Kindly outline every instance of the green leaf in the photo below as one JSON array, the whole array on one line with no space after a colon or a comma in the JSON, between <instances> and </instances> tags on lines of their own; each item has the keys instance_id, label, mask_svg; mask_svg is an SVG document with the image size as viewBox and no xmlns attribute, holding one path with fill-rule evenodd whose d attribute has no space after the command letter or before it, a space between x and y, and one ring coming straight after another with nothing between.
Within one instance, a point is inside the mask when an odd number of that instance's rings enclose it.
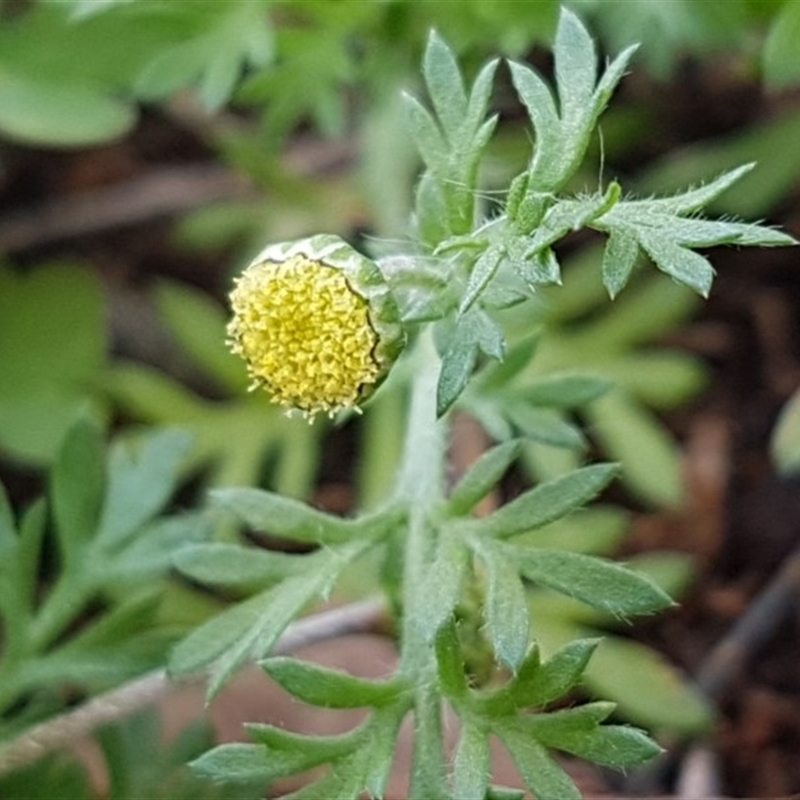
<instances>
[{"instance_id":1,"label":"green leaf","mask_svg":"<svg viewBox=\"0 0 800 800\"><path fill-rule=\"evenodd\" d=\"M423 581L425 595L428 600L429 612L421 622L421 635L428 641L432 641L443 624L451 617L458 601L462 585L469 568L468 550L459 531L459 522L454 522L452 527L448 526L443 527L439 535L435 553Z\"/></svg>"},{"instance_id":2,"label":"green leaf","mask_svg":"<svg viewBox=\"0 0 800 800\"><path fill-rule=\"evenodd\" d=\"M605 249L602 266L603 283L612 301L628 282L639 255L639 247L635 237L625 229L619 228L613 228L610 233L608 242Z\"/></svg>"},{"instance_id":3,"label":"green leaf","mask_svg":"<svg viewBox=\"0 0 800 800\"><path fill-rule=\"evenodd\" d=\"M571 708L544 713L525 716L522 723L535 738L548 746L552 747L551 741L555 741L561 736L576 732L590 731L594 729L608 718L615 711L615 703L603 701L596 701Z\"/></svg>"},{"instance_id":4,"label":"green leaf","mask_svg":"<svg viewBox=\"0 0 800 800\"><path fill-rule=\"evenodd\" d=\"M447 788L446 777L446 761L443 740L440 707L440 698L433 686L425 686L417 691L415 699L414 724L414 742L409 797L449 799L451 795Z\"/></svg>"},{"instance_id":5,"label":"green leaf","mask_svg":"<svg viewBox=\"0 0 800 800\"><path fill-rule=\"evenodd\" d=\"M490 246L478 258L472 268L468 284L459 306L458 313L462 315L470 309L494 276L504 256L504 249L500 246Z\"/></svg>"},{"instance_id":6,"label":"green leaf","mask_svg":"<svg viewBox=\"0 0 800 800\"><path fill-rule=\"evenodd\" d=\"M172 567L175 554L188 545L210 538L213 528L210 516L199 511L170 517L162 517L136 530L130 542L120 549L98 552L89 568L98 584L104 586L111 592L131 583L137 584L160 577L165 577Z\"/></svg>"},{"instance_id":7,"label":"green leaf","mask_svg":"<svg viewBox=\"0 0 800 800\"><path fill-rule=\"evenodd\" d=\"M673 605L673 601L650 580L627 569L614 562L587 555L562 551L530 548L509 547L509 559L515 563L523 576L535 583L565 594L602 611L617 616L653 613Z\"/></svg>"},{"instance_id":8,"label":"green leaf","mask_svg":"<svg viewBox=\"0 0 800 800\"><path fill-rule=\"evenodd\" d=\"M197 673L231 650L247 637L250 642L252 638L251 634L253 630L262 630L269 623L270 611L275 600L274 589L270 589L231 607L194 630L175 647L171 655L168 667L170 674L176 676L187 676ZM257 658L265 654L253 654Z\"/></svg>"},{"instance_id":9,"label":"green leaf","mask_svg":"<svg viewBox=\"0 0 800 800\"><path fill-rule=\"evenodd\" d=\"M169 281L161 281L157 287L156 298L159 310L183 349L194 363L217 381L220 386L235 392L241 392L247 385L248 381L242 361L233 355L225 345L225 330L226 316L222 309L207 294L185 285Z\"/></svg>"},{"instance_id":10,"label":"green leaf","mask_svg":"<svg viewBox=\"0 0 800 800\"><path fill-rule=\"evenodd\" d=\"M561 113L564 118L576 119L584 115L591 100L596 80L597 60L593 41L577 16L562 5L553 50L556 78L559 96L562 104Z\"/></svg>"},{"instance_id":11,"label":"green leaf","mask_svg":"<svg viewBox=\"0 0 800 800\"><path fill-rule=\"evenodd\" d=\"M430 97L443 128L451 142L455 141L467 111L467 98L458 65L453 54L446 44L436 32L432 31L429 36L423 63L423 73Z\"/></svg>"},{"instance_id":12,"label":"green leaf","mask_svg":"<svg viewBox=\"0 0 800 800\"><path fill-rule=\"evenodd\" d=\"M15 520L4 485L0 481L0 571L4 570L5 566L17 549L17 536Z\"/></svg>"},{"instance_id":13,"label":"green leaf","mask_svg":"<svg viewBox=\"0 0 800 800\"><path fill-rule=\"evenodd\" d=\"M626 201L624 205L629 205L636 210L641 209L675 215L681 215L690 214L703 208L718 197L735 183L754 169L756 163L748 163L731 170L727 171L711 182L694 189L679 192L672 196L636 201Z\"/></svg>"},{"instance_id":14,"label":"green leaf","mask_svg":"<svg viewBox=\"0 0 800 800\"><path fill-rule=\"evenodd\" d=\"M609 454L621 461L624 483L641 499L656 506L679 507L684 499L683 479L679 453L676 444L662 425L633 399L618 391L611 391L587 408L590 425L595 435Z\"/></svg>"},{"instance_id":15,"label":"green leaf","mask_svg":"<svg viewBox=\"0 0 800 800\"><path fill-rule=\"evenodd\" d=\"M261 662L262 669L289 693L308 704L328 708L348 708L379 707L395 701L400 689L396 682L390 681L381 682L359 678L340 672L295 659L283 657L276 657Z\"/></svg>"},{"instance_id":16,"label":"green leaf","mask_svg":"<svg viewBox=\"0 0 800 800\"><path fill-rule=\"evenodd\" d=\"M252 529L297 542L330 545L345 542L357 536L357 529L346 520L318 511L303 503L273 492L251 488L214 489L210 495L212 503L232 512Z\"/></svg>"},{"instance_id":17,"label":"green leaf","mask_svg":"<svg viewBox=\"0 0 800 800\"><path fill-rule=\"evenodd\" d=\"M478 344L474 337L474 333L465 321L469 318L465 316L459 320L448 350L443 356L442 365L437 387L437 417L443 416L458 398L465 388L477 361L478 351Z\"/></svg>"},{"instance_id":18,"label":"green leaf","mask_svg":"<svg viewBox=\"0 0 800 800\"><path fill-rule=\"evenodd\" d=\"M517 544L602 555L612 553L630 531L630 521L628 513L618 506L603 506L594 504L529 533L521 535L515 542Z\"/></svg>"},{"instance_id":19,"label":"green leaf","mask_svg":"<svg viewBox=\"0 0 800 800\"><path fill-rule=\"evenodd\" d=\"M356 732L330 736L306 735L290 731L274 725L261 723L247 723L246 728L249 736L268 750L271 757L280 752L305 754L310 758L309 766L332 761L346 755L358 738Z\"/></svg>"},{"instance_id":20,"label":"green leaf","mask_svg":"<svg viewBox=\"0 0 800 800\"><path fill-rule=\"evenodd\" d=\"M87 147L105 143L121 136L132 127L136 119L134 107L113 96L111 92L86 84L53 81L23 74L16 74L3 65L0 80L0 134L33 146Z\"/></svg>"},{"instance_id":21,"label":"green leaf","mask_svg":"<svg viewBox=\"0 0 800 800\"><path fill-rule=\"evenodd\" d=\"M118 439L111 448L109 456L108 483L106 498L98 528L98 540L108 544L119 545L162 509L174 490L176 481L191 444L190 438L185 432L176 430L162 430L134 439Z\"/></svg>"},{"instance_id":22,"label":"green leaf","mask_svg":"<svg viewBox=\"0 0 800 800\"><path fill-rule=\"evenodd\" d=\"M604 378L585 373L567 372L554 372L545 375L527 384L519 390L519 395L532 405L570 409L582 406L593 401L607 392L610 387L610 382Z\"/></svg>"},{"instance_id":23,"label":"green leaf","mask_svg":"<svg viewBox=\"0 0 800 800\"><path fill-rule=\"evenodd\" d=\"M768 35L763 48L763 66L765 83L773 90L795 86L800 80L800 67L796 56L800 48L800 10L797 3L786 2L771 23Z\"/></svg>"},{"instance_id":24,"label":"green leaf","mask_svg":"<svg viewBox=\"0 0 800 800\"><path fill-rule=\"evenodd\" d=\"M513 85L526 108L536 131L536 145L530 169L532 183L538 191L556 190L559 184L562 172L562 165L559 151L561 147L560 141L561 127L553 95L545 82L531 69L525 65L509 62Z\"/></svg>"},{"instance_id":25,"label":"green leaf","mask_svg":"<svg viewBox=\"0 0 800 800\"><path fill-rule=\"evenodd\" d=\"M673 731L682 735L694 736L709 730L714 721L714 711L708 702L694 687L688 677L656 651L637 642L614 636L605 636L585 672L584 682L594 695L612 700L617 704L619 713L629 720L648 727Z\"/></svg>"},{"instance_id":26,"label":"green leaf","mask_svg":"<svg viewBox=\"0 0 800 800\"><path fill-rule=\"evenodd\" d=\"M518 708L533 708L543 706L562 697L580 681L589 661L601 640L597 639L578 639L561 648L544 664L540 663L538 650L534 647L526 658L513 680L491 698L492 702L503 702L506 697Z\"/></svg>"},{"instance_id":27,"label":"green leaf","mask_svg":"<svg viewBox=\"0 0 800 800\"><path fill-rule=\"evenodd\" d=\"M465 671L463 652L459 638L455 620L451 617L446 624L441 627L435 640L435 651L439 678L443 695L458 702L466 696L469 688Z\"/></svg>"},{"instance_id":28,"label":"green leaf","mask_svg":"<svg viewBox=\"0 0 800 800\"><path fill-rule=\"evenodd\" d=\"M68 565L74 566L81 557L82 548L94 535L100 516L105 488L104 452L101 428L97 423L81 417L69 431L58 455L51 474L51 491L53 510L61 553Z\"/></svg>"},{"instance_id":29,"label":"green leaf","mask_svg":"<svg viewBox=\"0 0 800 800\"><path fill-rule=\"evenodd\" d=\"M529 624L526 592L518 573L516 564L499 548L490 540L476 539L474 543L476 553L484 563L488 576L488 584L484 612L486 616L489 638L498 660L515 672L523 660L528 647Z\"/></svg>"},{"instance_id":30,"label":"green leaf","mask_svg":"<svg viewBox=\"0 0 800 800\"><path fill-rule=\"evenodd\" d=\"M61 752L56 755L39 759L35 763L15 770L0 777L0 792L4 800L30 800L35 797L51 800L94 800L97 795L92 786L85 767L65 753Z\"/></svg>"},{"instance_id":31,"label":"green leaf","mask_svg":"<svg viewBox=\"0 0 800 800\"><path fill-rule=\"evenodd\" d=\"M409 131L427 167L436 175L442 173L446 169L447 155L447 145L433 117L415 97L403 93L403 98L406 108L406 116L408 121Z\"/></svg>"},{"instance_id":32,"label":"green leaf","mask_svg":"<svg viewBox=\"0 0 800 800\"><path fill-rule=\"evenodd\" d=\"M98 381L104 360L105 340L103 317L103 299L97 279L91 272L64 264L53 264L22 273L0 266L0 373L0 448L21 462L37 465L50 464L77 415L85 413L91 387ZM70 348L61 346L69 340Z\"/></svg>"},{"instance_id":33,"label":"green leaf","mask_svg":"<svg viewBox=\"0 0 800 800\"><path fill-rule=\"evenodd\" d=\"M47 516L47 509L44 500L38 500L32 504L23 516L19 526L19 535L17 555L15 566L15 579L17 599L26 609L33 610L39 581L39 570Z\"/></svg>"},{"instance_id":34,"label":"green leaf","mask_svg":"<svg viewBox=\"0 0 800 800\"><path fill-rule=\"evenodd\" d=\"M800 469L800 391L796 391L784 406L780 413L772 434L770 444L770 453L774 464L782 475L789 476L796 474Z\"/></svg>"},{"instance_id":35,"label":"green leaf","mask_svg":"<svg viewBox=\"0 0 800 800\"><path fill-rule=\"evenodd\" d=\"M581 451L586 448L586 440L578 429L564 419L564 415L554 410L532 406L527 403L514 401L508 404L506 411L508 418L526 437L548 445Z\"/></svg>"},{"instance_id":36,"label":"green leaf","mask_svg":"<svg viewBox=\"0 0 800 800\"><path fill-rule=\"evenodd\" d=\"M653 261L658 268L679 282L685 284L704 297L708 297L715 273L707 259L692 251L675 243L668 230L664 234L653 231L643 233L640 228L637 232L637 239L642 248Z\"/></svg>"},{"instance_id":37,"label":"green leaf","mask_svg":"<svg viewBox=\"0 0 800 800\"><path fill-rule=\"evenodd\" d=\"M505 538L537 528L562 517L590 501L613 479L619 469L613 464L598 464L576 470L562 477L543 483L528 491L485 518L475 523L475 529L480 534L501 538Z\"/></svg>"},{"instance_id":38,"label":"green leaf","mask_svg":"<svg viewBox=\"0 0 800 800\"><path fill-rule=\"evenodd\" d=\"M475 139L482 140L481 127L490 123L494 125L495 120L483 121L489 104L494 76L500 59L493 59L482 67L471 89L466 112L463 123L464 134L474 134Z\"/></svg>"},{"instance_id":39,"label":"green leaf","mask_svg":"<svg viewBox=\"0 0 800 800\"><path fill-rule=\"evenodd\" d=\"M493 389L503 388L515 378L533 359L539 342L539 333L524 339L510 347L503 361L489 363L479 374L476 378L476 384L483 393Z\"/></svg>"},{"instance_id":40,"label":"green leaf","mask_svg":"<svg viewBox=\"0 0 800 800\"><path fill-rule=\"evenodd\" d=\"M459 481L453 489L448 500L448 511L454 516L466 516L497 484L508 469L518 456L520 451L520 440L512 440L492 448L483 454Z\"/></svg>"},{"instance_id":41,"label":"green leaf","mask_svg":"<svg viewBox=\"0 0 800 800\"><path fill-rule=\"evenodd\" d=\"M215 747L193 761L189 765L195 774L219 783L257 785L265 790L272 781L284 774L285 763L286 759L272 759L262 744L229 743Z\"/></svg>"},{"instance_id":42,"label":"green leaf","mask_svg":"<svg viewBox=\"0 0 800 800\"><path fill-rule=\"evenodd\" d=\"M623 768L637 765L649 760L662 752L661 748L641 731L631 727L611 725L599 725L599 716L610 713L615 708L613 704L595 703L576 708L525 718L525 724L531 734L543 745L571 753L587 760L614 768Z\"/></svg>"},{"instance_id":43,"label":"green leaf","mask_svg":"<svg viewBox=\"0 0 800 800\"><path fill-rule=\"evenodd\" d=\"M298 574L307 568L304 556L289 555L281 552L224 543L203 543L182 548L175 554L174 565L181 573L200 583L230 589L236 589L250 593L261 590L292 575Z\"/></svg>"},{"instance_id":44,"label":"green leaf","mask_svg":"<svg viewBox=\"0 0 800 800\"><path fill-rule=\"evenodd\" d=\"M547 753L546 749L530 736L527 730L523 728L520 721L515 720L493 725L493 732L500 738L512 757L516 766L527 786L538 800L581 800L581 793L570 778Z\"/></svg>"},{"instance_id":45,"label":"green leaf","mask_svg":"<svg viewBox=\"0 0 800 800\"><path fill-rule=\"evenodd\" d=\"M463 718L458 742L455 752L453 766L453 796L459 800L485 800L491 775L489 746L486 733L481 726L477 725L469 718Z\"/></svg>"}]
</instances>

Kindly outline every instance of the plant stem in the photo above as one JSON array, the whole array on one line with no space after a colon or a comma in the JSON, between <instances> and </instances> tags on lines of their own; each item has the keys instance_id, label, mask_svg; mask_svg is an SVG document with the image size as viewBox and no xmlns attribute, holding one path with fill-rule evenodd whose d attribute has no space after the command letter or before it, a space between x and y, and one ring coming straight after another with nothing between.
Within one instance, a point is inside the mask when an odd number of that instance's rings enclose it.
<instances>
[{"instance_id":1,"label":"plant stem","mask_svg":"<svg viewBox=\"0 0 800 800\"><path fill-rule=\"evenodd\" d=\"M446 790L445 761L441 732L441 703L439 693L430 689L437 683L437 668L433 644L422 635L422 623L429 612L428 600L424 591L426 571L430 565L435 545L436 528L431 522L432 513L441 501L444 481L447 427L445 421L436 419L436 389L439 361L431 340L424 337L417 345L419 363L413 386L402 468L399 482L400 494L408 507L408 525L405 542L402 595L402 613L400 670L416 688L414 700L415 730L414 765L409 796L413 798L437 795Z\"/></svg>"},{"instance_id":2,"label":"plant stem","mask_svg":"<svg viewBox=\"0 0 800 800\"><path fill-rule=\"evenodd\" d=\"M415 672L417 668L432 661L432 646L418 634L418 622L428 613L423 589L425 572L430 562L435 542L435 529L430 523L431 512L441 500L444 480L446 425L445 420L436 421L436 385L439 363L432 342L425 338L418 342L417 353L419 364L413 385L404 452L399 483L399 494L408 507L408 526L405 537L402 602L403 606L403 621L401 637L401 662L403 670Z\"/></svg>"}]
</instances>

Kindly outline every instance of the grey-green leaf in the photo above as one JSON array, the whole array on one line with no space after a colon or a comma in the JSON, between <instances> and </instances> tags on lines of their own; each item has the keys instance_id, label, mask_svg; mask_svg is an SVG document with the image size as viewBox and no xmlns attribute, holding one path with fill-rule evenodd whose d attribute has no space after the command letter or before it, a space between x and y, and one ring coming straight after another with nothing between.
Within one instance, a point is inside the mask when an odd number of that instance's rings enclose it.
<instances>
[{"instance_id":1,"label":"grey-green leaf","mask_svg":"<svg viewBox=\"0 0 800 800\"><path fill-rule=\"evenodd\" d=\"M512 440L492 448L483 454L454 487L448 501L448 509L453 516L463 516L467 514L493 489L519 454L520 446L519 440Z\"/></svg>"},{"instance_id":2,"label":"grey-green leaf","mask_svg":"<svg viewBox=\"0 0 800 800\"><path fill-rule=\"evenodd\" d=\"M423 63L423 73L432 102L443 128L451 142L455 140L466 114L467 106L466 94L458 65L452 52L436 31L432 31L429 36Z\"/></svg>"},{"instance_id":3,"label":"grey-green leaf","mask_svg":"<svg viewBox=\"0 0 800 800\"><path fill-rule=\"evenodd\" d=\"M593 41L577 16L566 8L562 6L553 51L558 92L562 107L562 118L577 118L585 114L589 108L596 80L597 60Z\"/></svg>"},{"instance_id":4,"label":"grey-green leaf","mask_svg":"<svg viewBox=\"0 0 800 800\"><path fill-rule=\"evenodd\" d=\"M518 708L542 706L561 697L578 683L592 655L600 642L600 639L578 639L561 648L545 664L539 664L538 652L532 651L509 686L500 691L508 694Z\"/></svg>"},{"instance_id":5,"label":"grey-green leaf","mask_svg":"<svg viewBox=\"0 0 800 800\"><path fill-rule=\"evenodd\" d=\"M500 538L504 538L540 527L559 518L580 507L596 496L616 475L618 468L613 464L596 464L576 470L562 477L543 483L528 491L489 516L475 523L478 531L483 534Z\"/></svg>"},{"instance_id":6,"label":"grey-green leaf","mask_svg":"<svg viewBox=\"0 0 800 800\"><path fill-rule=\"evenodd\" d=\"M200 583L223 588L251 592L258 591L308 568L304 556L291 555L281 552L224 543L204 543L183 548L175 555L174 565L181 573Z\"/></svg>"},{"instance_id":7,"label":"grey-green leaf","mask_svg":"<svg viewBox=\"0 0 800 800\"><path fill-rule=\"evenodd\" d=\"M691 250L676 244L667 232L662 233L652 230L644 231L638 227L637 238L639 243L658 268L679 282L685 284L704 297L708 296L712 285L715 272L707 259Z\"/></svg>"},{"instance_id":8,"label":"grey-green leaf","mask_svg":"<svg viewBox=\"0 0 800 800\"><path fill-rule=\"evenodd\" d=\"M485 565L488 576L488 584L485 605L485 611L489 636L494 651L499 661L515 672L524 659L528 646L529 624L526 592L514 562L494 542L478 539L475 543L475 551Z\"/></svg>"},{"instance_id":9,"label":"grey-green leaf","mask_svg":"<svg viewBox=\"0 0 800 800\"><path fill-rule=\"evenodd\" d=\"M70 564L81 556L77 550L94 535L100 515L105 491L105 459L101 428L96 422L87 418L81 418L69 430L59 452L51 474L51 494L57 534L62 557Z\"/></svg>"},{"instance_id":10,"label":"grey-green leaf","mask_svg":"<svg viewBox=\"0 0 800 800\"><path fill-rule=\"evenodd\" d=\"M654 613L674 604L671 598L647 578L611 561L583 554L554 550L515 547L509 555L524 577L539 585L545 586L583 602L592 607L616 616L623 616Z\"/></svg>"},{"instance_id":11,"label":"grey-green leaf","mask_svg":"<svg viewBox=\"0 0 800 800\"><path fill-rule=\"evenodd\" d=\"M268 491L252 488L233 488L211 491L211 499L214 504L229 510L252 528L270 535L305 543L332 544L345 542L357 536L356 527L345 520L319 511L299 501Z\"/></svg>"},{"instance_id":12,"label":"grey-green leaf","mask_svg":"<svg viewBox=\"0 0 800 800\"><path fill-rule=\"evenodd\" d=\"M460 734L454 757L453 770L453 794L459 800L484 800L491 775L489 747L486 732L469 718L462 719Z\"/></svg>"},{"instance_id":13,"label":"grey-green leaf","mask_svg":"<svg viewBox=\"0 0 800 800\"><path fill-rule=\"evenodd\" d=\"M603 283L611 299L615 298L628 281L635 265L639 254L639 247L635 237L629 232L624 229L616 227L611 230L604 253L602 265L602 273Z\"/></svg>"},{"instance_id":14,"label":"grey-green leaf","mask_svg":"<svg viewBox=\"0 0 800 800\"><path fill-rule=\"evenodd\" d=\"M396 683L388 681L379 682L355 677L342 672L325 668L308 662L286 657L275 657L261 662L261 666L269 676L295 697L309 704L322 707L343 709L348 708L378 707L391 702L397 697L399 688Z\"/></svg>"},{"instance_id":15,"label":"grey-green leaf","mask_svg":"<svg viewBox=\"0 0 800 800\"><path fill-rule=\"evenodd\" d=\"M549 756L545 748L534 739L515 721L509 721L493 727L493 732L497 734L511 755L517 768L526 784L538 800L581 800L582 795L567 773Z\"/></svg>"}]
</instances>

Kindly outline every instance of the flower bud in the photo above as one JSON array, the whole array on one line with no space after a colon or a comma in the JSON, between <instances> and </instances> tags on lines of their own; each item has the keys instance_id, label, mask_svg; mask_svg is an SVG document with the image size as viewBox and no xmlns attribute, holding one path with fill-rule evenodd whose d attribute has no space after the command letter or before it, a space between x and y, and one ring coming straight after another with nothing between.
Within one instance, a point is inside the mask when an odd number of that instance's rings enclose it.
<instances>
[{"instance_id":1,"label":"flower bud","mask_svg":"<svg viewBox=\"0 0 800 800\"><path fill-rule=\"evenodd\" d=\"M357 408L378 386L406 344L397 304L378 266L335 235L318 235L306 239L269 246L258 255L237 280L230 296L234 315L227 329L229 347L245 359L252 388L264 387L276 403L302 410L309 418L322 411L332 415L342 409Z\"/></svg>"}]
</instances>

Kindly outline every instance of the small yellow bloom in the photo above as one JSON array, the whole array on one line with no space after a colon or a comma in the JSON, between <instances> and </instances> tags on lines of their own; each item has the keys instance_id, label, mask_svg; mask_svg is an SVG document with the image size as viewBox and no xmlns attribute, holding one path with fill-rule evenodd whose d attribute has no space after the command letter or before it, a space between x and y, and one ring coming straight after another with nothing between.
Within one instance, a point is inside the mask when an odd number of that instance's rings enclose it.
<instances>
[{"instance_id":1,"label":"small yellow bloom","mask_svg":"<svg viewBox=\"0 0 800 800\"><path fill-rule=\"evenodd\" d=\"M310 417L321 411L330 415L342 409L358 407L379 384L405 343L397 307L378 267L336 236L322 235L295 242L271 246L260 254L240 276L231 295L234 316L228 326L230 348L245 359L253 388L264 387L271 395L274 402L303 411Z\"/></svg>"}]
</instances>

